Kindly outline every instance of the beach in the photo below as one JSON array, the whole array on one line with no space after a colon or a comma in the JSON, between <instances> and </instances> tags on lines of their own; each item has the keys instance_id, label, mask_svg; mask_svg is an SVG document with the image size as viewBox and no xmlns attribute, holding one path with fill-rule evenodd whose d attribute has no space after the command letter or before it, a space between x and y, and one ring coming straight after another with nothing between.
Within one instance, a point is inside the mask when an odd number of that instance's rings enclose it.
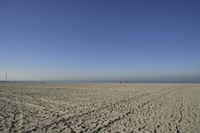
<instances>
[{"instance_id":1,"label":"beach","mask_svg":"<svg viewBox=\"0 0 200 133\"><path fill-rule=\"evenodd\" d=\"M122 84L116 83L0 83L0 132L4 133L21 132L75 132L120 132L147 133L151 132L156 133L170 132L175 133L195 133L200 132L200 85L196 84L160 84L151 83L147 84L141 83L126 83Z\"/></svg>"}]
</instances>

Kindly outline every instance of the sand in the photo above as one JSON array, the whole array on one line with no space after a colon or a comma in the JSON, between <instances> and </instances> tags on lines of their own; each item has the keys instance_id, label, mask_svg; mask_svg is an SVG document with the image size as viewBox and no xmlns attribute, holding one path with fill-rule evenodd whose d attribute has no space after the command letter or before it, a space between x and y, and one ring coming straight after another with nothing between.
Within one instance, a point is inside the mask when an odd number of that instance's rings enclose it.
<instances>
[{"instance_id":1,"label":"sand","mask_svg":"<svg viewBox=\"0 0 200 133\"><path fill-rule=\"evenodd\" d=\"M4 133L23 132L21 133L34 132L50 132L48 133L57 132L73 133L78 132L118 132L141 133L200 133L200 84L136 84L126 83L122 84L116 83L68 83L64 84L48 83L0 83L0 132Z\"/></svg>"}]
</instances>

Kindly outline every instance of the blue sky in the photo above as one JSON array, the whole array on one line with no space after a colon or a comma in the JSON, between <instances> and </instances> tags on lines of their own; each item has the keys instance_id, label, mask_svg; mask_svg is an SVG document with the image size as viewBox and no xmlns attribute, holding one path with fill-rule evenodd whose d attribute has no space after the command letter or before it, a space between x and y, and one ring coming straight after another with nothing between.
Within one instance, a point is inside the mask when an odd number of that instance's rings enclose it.
<instances>
[{"instance_id":1,"label":"blue sky","mask_svg":"<svg viewBox=\"0 0 200 133\"><path fill-rule=\"evenodd\" d=\"M155 1L141 0L98 0L79 0L17 0L0 0L0 79L4 79L5 72L8 72L8 78L11 80L125 80L160 80L183 81L200 81L200 1L190 0L185 1L177 0L159 0Z\"/></svg>"}]
</instances>

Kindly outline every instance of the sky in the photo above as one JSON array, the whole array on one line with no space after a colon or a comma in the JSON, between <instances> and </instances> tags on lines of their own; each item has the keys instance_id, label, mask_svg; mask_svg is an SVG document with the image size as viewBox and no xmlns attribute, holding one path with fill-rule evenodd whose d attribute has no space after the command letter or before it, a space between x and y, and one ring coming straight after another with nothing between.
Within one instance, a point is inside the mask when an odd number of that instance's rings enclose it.
<instances>
[{"instance_id":1,"label":"sky","mask_svg":"<svg viewBox=\"0 0 200 133\"><path fill-rule=\"evenodd\" d=\"M11 0L0 0L0 80L5 79L5 73L8 72L8 80L124 80L147 81L194 81L200 82L200 1L196 0L105 0Z\"/></svg>"}]
</instances>

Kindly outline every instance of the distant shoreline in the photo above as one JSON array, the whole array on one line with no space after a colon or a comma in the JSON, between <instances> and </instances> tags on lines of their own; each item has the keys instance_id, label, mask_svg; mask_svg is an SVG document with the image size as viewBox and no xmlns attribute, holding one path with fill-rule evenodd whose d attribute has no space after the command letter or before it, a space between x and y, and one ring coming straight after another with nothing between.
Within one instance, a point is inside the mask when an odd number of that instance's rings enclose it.
<instances>
[{"instance_id":1,"label":"distant shoreline","mask_svg":"<svg viewBox=\"0 0 200 133\"><path fill-rule=\"evenodd\" d=\"M200 84L200 81L125 81L127 82L123 81L89 81L73 80L15 80L15 81L13 80L11 81L0 81L0 83L117 83L121 84L136 83L186 83L184 84L190 83L188 84L193 83Z\"/></svg>"}]
</instances>

